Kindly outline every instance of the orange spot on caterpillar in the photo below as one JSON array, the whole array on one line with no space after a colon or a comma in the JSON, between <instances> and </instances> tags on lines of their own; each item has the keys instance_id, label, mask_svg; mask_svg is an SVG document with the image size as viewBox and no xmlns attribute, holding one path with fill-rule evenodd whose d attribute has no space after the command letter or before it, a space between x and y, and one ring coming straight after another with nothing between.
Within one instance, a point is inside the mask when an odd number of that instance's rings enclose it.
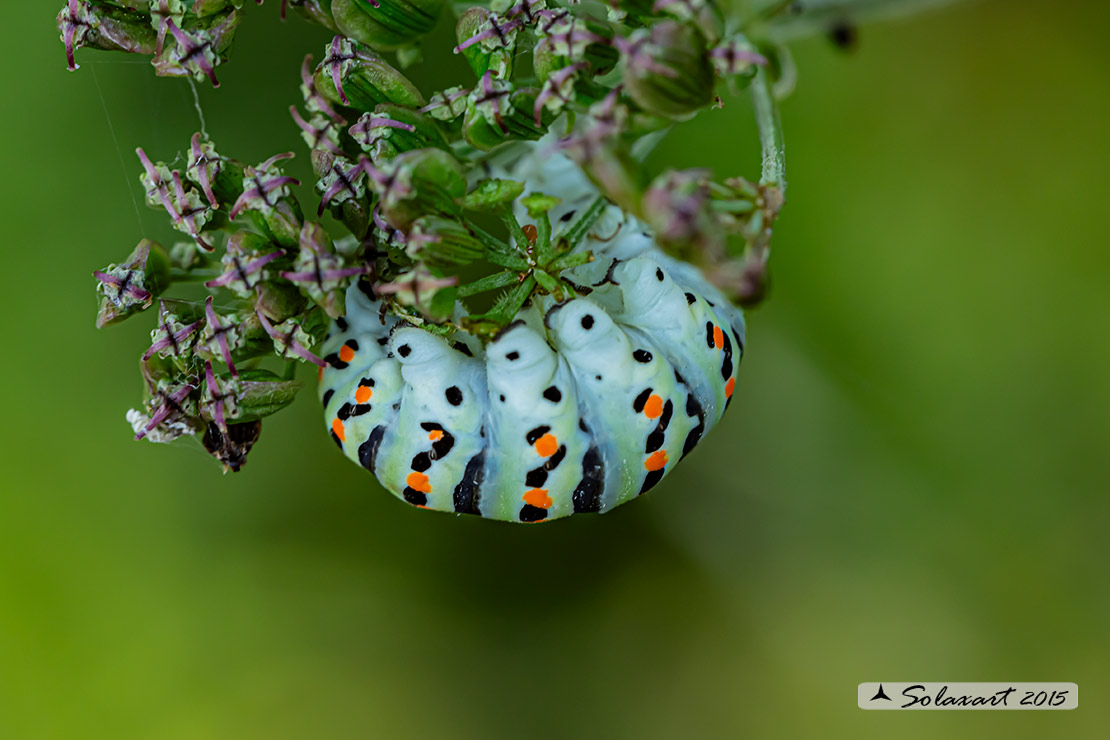
<instances>
[{"instance_id":1,"label":"orange spot on caterpillar","mask_svg":"<svg viewBox=\"0 0 1110 740\"><path fill-rule=\"evenodd\" d=\"M355 399L358 404L364 404L368 402L373 395L373 391L371 388L363 386L359 386L355 393Z\"/></svg>"},{"instance_id":2,"label":"orange spot on caterpillar","mask_svg":"<svg viewBox=\"0 0 1110 740\"><path fill-rule=\"evenodd\" d=\"M724 337L722 329L718 326L714 326L713 333L713 337L716 348L721 349L724 343Z\"/></svg>"},{"instance_id":3,"label":"orange spot on caterpillar","mask_svg":"<svg viewBox=\"0 0 1110 740\"><path fill-rule=\"evenodd\" d=\"M536 226L531 224L523 226L523 231L528 240L531 245L535 246L538 236L538 231Z\"/></svg>"},{"instance_id":4,"label":"orange spot on caterpillar","mask_svg":"<svg viewBox=\"0 0 1110 740\"><path fill-rule=\"evenodd\" d=\"M331 427L332 431L341 442L345 442L345 428L341 420L336 417L332 422Z\"/></svg>"},{"instance_id":5,"label":"orange spot on caterpillar","mask_svg":"<svg viewBox=\"0 0 1110 740\"><path fill-rule=\"evenodd\" d=\"M339 357L341 361L348 363L352 361L355 355L354 350L345 344L339 349Z\"/></svg>"},{"instance_id":6,"label":"orange spot on caterpillar","mask_svg":"<svg viewBox=\"0 0 1110 740\"><path fill-rule=\"evenodd\" d=\"M444 432L441 430L434 430L429 433L428 437L431 442L439 441L444 436Z\"/></svg>"},{"instance_id":7,"label":"orange spot on caterpillar","mask_svg":"<svg viewBox=\"0 0 1110 740\"><path fill-rule=\"evenodd\" d=\"M548 490L536 488L528 491L522 496L522 500L526 503L537 508L548 509L554 504L547 491Z\"/></svg>"},{"instance_id":8,"label":"orange spot on caterpillar","mask_svg":"<svg viewBox=\"0 0 1110 740\"><path fill-rule=\"evenodd\" d=\"M730 378L727 382L725 387L725 391L726 397L731 397L734 391L735 382L735 378Z\"/></svg>"},{"instance_id":9,"label":"orange spot on caterpillar","mask_svg":"<svg viewBox=\"0 0 1110 740\"><path fill-rule=\"evenodd\" d=\"M549 457L554 454L558 449L558 441L554 435L548 433L539 438L534 445L536 452L543 457Z\"/></svg>"},{"instance_id":10,"label":"orange spot on caterpillar","mask_svg":"<svg viewBox=\"0 0 1110 740\"><path fill-rule=\"evenodd\" d=\"M318 370L318 381L319 383L322 379L324 369L323 367L319 367Z\"/></svg>"},{"instance_id":11,"label":"orange spot on caterpillar","mask_svg":"<svg viewBox=\"0 0 1110 740\"><path fill-rule=\"evenodd\" d=\"M662 469L668 463L668 456L665 450L662 449L655 452L646 459L643 466L649 471L656 471Z\"/></svg>"},{"instance_id":12,"label":"orange spot on caterpillar","mask_svg":"<svg viewBox=\"0 0 1110 740\"><path fill-rule=\"evenodd\" d=\"M414 471L409 474L406 479L406 484L414 490L426 494L431 492L432 488L429 483L429 479L427 475Z\"/></svg>"},{"instance_id":13,"label":"orange spot on caterpillar","mask_svg":"<svg viewBox=\"0 0 1110 740\"><path fill-rule=\"evenodd\" d=\"M655 419L662 415L663 411L663 399L658 395L653 394L648 399L644 406L643 413L650 419Z\"/></svg>"}]
</instances>

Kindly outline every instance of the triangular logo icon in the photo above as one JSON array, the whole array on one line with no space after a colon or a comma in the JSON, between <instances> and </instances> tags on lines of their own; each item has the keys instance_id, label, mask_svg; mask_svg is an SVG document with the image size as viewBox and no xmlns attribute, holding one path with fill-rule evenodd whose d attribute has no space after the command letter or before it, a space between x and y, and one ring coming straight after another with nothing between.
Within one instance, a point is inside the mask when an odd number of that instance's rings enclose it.
<instances>
[{"instance_id":1,"label":"triangular logo icon","mask_svg":"<svg viewBox=\"0 0 1110 740\"><path fill-rule=\"evenodd\" d=\"M877 693L871 698L871 702L879 699L883 699L889 701L893 701L890 697L885 694L882 684L880 683Z\"/></svg>"}]
</instances>

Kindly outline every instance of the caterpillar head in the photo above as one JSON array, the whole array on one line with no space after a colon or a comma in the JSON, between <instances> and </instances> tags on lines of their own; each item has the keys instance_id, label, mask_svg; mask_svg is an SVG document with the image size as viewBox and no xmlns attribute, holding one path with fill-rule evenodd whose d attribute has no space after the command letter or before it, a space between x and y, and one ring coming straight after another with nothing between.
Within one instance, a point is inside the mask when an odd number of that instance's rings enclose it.
<instances>
[{"instance_id":1,"label":"caterpillar head","mask_svg":"<svg viewBox=\"0 0 1110 740\"><path fill-rule=\"evenodd\" d=\"M486 356L488 374L491 387L541 387L547 385L556 372L557 358L544 337L523 323L515 323L508 328L487 347Z\"/></svg>"}]
</instances>

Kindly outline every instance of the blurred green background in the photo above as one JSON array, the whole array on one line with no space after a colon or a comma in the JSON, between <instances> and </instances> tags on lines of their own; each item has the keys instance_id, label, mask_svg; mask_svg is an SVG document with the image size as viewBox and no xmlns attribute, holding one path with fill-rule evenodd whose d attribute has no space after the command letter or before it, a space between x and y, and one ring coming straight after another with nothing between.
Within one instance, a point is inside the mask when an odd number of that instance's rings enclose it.
<instances>
[{"instance_id":1,"label":"blurred green background","mask_svg":"<svg viewBox=\"0 0 1110 740\"><path fill-rule=\"evenodd\" d=\"M133 443L122 414L140 398L135 356L147 338L148 320L96 332L92 269L123 258L142 235L167 237L166 218L141 206L135 146L165 160L182 150L197 124L187 83L155 78L146 62L85 50L79 74L68 74L52 20L62 0L5 7L4 226L3 475L0 492L0 738L434 738L438 737L1097 738L1110 729L1110 563L1107 445L1110 440L1110 251L1107 236L1110 7L1100 1L963 3L906 21L866 27L853 55L816 39L794 44L800 84L784 108L790 197L776 236L771 300L750 315L750 345L733 411L694 456L650 496L605 515L528 528L421 512L397 502L340 455L324 432L311 393L268 423L244 473L224 477L196 443L167 447ZM287 149L299 152L294 171L307 180L306 156L286 108L299 101L297 69L305 52L321 53L328 33L295 18L281 25L276 1L249 8L221 89L200 91L209 129L222 152L250 162ZM863 712L854 705L857 682L881 680L1078 681L1083 699L1074 712ZM749 102L742 96L682 127L657 153L658 163L713 166L720 176L759 171ZM414 75L423 84L467 81L456 59Z\"/></svg>"}]
</instances>

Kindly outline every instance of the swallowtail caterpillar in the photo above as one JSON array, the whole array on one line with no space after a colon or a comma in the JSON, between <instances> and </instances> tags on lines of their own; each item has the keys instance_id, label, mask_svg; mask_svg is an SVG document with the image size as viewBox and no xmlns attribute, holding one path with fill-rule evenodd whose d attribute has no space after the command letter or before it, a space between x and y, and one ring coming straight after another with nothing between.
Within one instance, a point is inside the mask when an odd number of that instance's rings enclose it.
<instances>
[{"instance_id":1,"label":"swallowtail caterpillar","mask_svg":"<svg viewBox=\"0 0 1110 740\"><path fill-rule=\"evenodd\" d=\"M588 238L580 248L592 250L596 259L566 275L585 293L558 304L549 296L538 297L486 346L460 331L449 340L400 320L360 284L348 290L345 318L334 322L323 349L327 366L321 373L319 391L329 432L348 458L372 472L386 489L411 504L433 510L472 514L505 521L538 522L586 512L605 512L650 490L719 422L732 397L745 340L744 316L692 266L663 254L641 223L612 206L594 232L617 235L604 241ZM593 194L576 181L553 216L557 223ZM552 193L551 176L544 182L529 181L530 186Z\"/></svg>"}]
</instances>

